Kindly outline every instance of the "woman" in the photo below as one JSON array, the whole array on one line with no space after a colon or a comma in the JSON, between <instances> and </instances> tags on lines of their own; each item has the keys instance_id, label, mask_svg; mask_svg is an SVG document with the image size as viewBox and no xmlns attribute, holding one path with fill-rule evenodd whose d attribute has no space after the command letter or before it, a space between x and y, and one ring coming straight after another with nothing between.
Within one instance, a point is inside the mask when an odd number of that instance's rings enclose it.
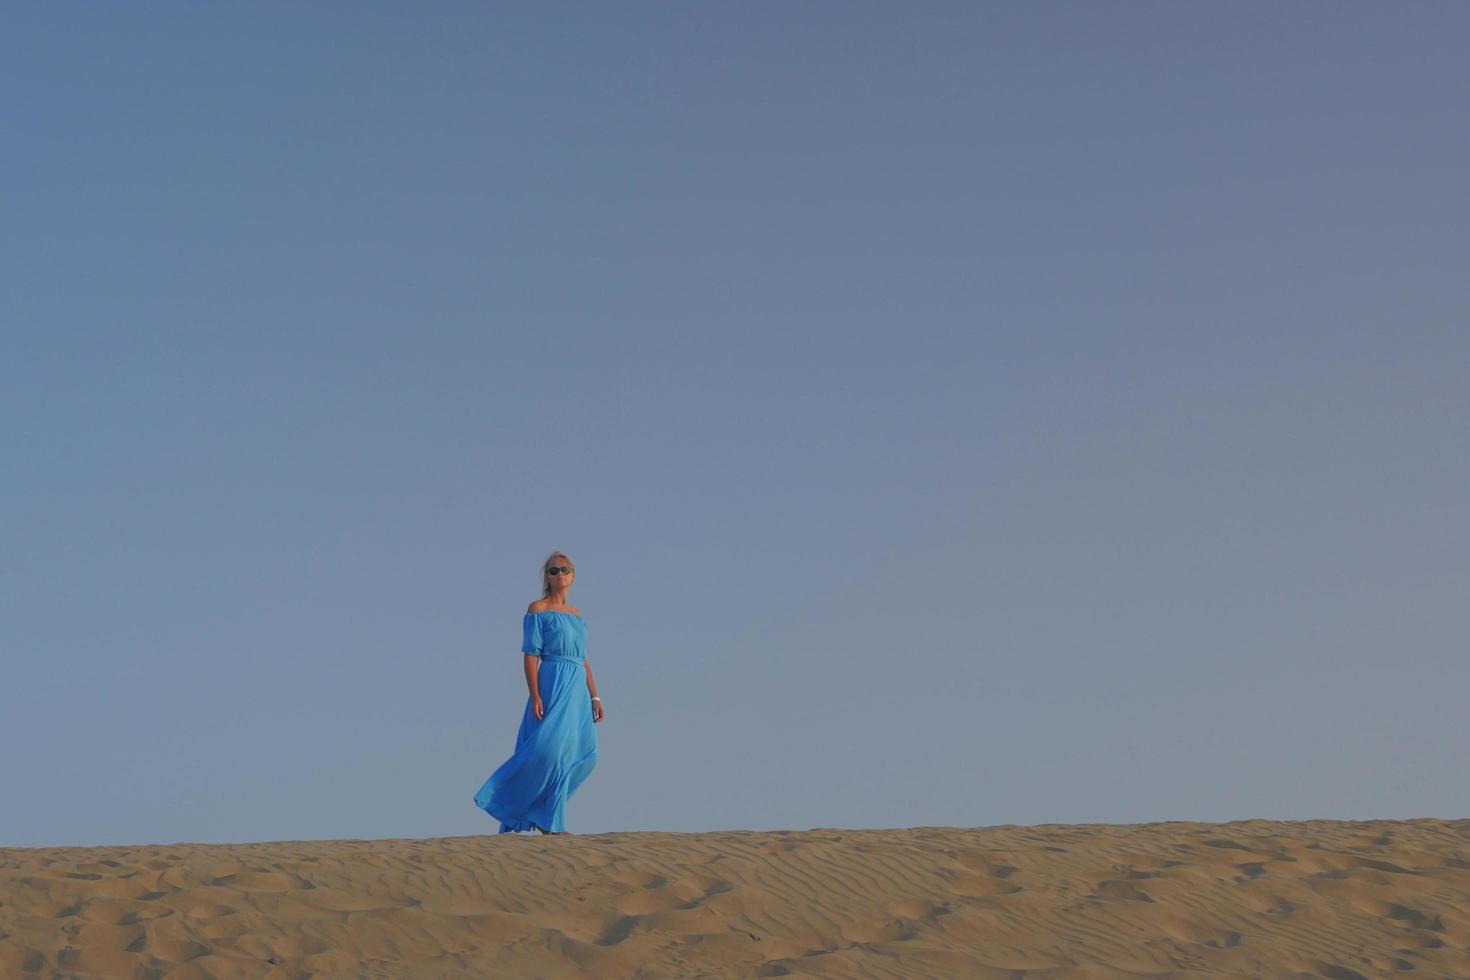
<instances>
[{"instance_id":1,"label":"woman","mask_svg":"<svg viewBox=\"0 0 1470 980\"><path fill-rule=\"evenodd\" d=\"M567 593L576 576L574 562L563 552L555 551L542 563L543 598L531 603L523 620L523 664L530 694L517 735L514 754L488 778L474 798L475 804L500 821L499 833L537 830L544 834L565 834L565 803L590 773L597 762L597 736L593 726L605 716L585 650L587 627L578 609L567 604Z\"/></svg>"}]
</instances>

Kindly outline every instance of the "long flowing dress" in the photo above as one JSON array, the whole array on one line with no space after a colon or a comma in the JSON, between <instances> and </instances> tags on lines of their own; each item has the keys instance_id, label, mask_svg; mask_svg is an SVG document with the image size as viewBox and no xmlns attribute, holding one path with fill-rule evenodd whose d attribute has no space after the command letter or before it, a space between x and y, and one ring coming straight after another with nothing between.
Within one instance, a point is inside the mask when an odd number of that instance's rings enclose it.
<instances>
[{"instance_id":1,"label":"long flowing dress","mask_svg":"<svg viewBox=\"0 0 1470 980\"><path fill-rule=\"evenodd\" d=\"M543 717L537 720L529 694L518 731L513 756L491 774L474 797L475 804L500 821L499 833L530 831L535 826L558 833L565 830L565 803L591 772L597 762L597 738L585 670L587 627L581 616L566 612L547 610L524 615L522 653L540 656L537 685L544 708Z\"/></svg>"}]
</instances>

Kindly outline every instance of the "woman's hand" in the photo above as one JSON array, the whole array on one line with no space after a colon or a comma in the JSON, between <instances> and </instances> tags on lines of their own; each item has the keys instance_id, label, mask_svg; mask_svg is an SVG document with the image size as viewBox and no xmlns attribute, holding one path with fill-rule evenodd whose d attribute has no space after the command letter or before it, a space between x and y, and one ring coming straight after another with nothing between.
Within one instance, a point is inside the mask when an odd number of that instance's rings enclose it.
<instances>
[{"instance_id":1,"label":"woman's hand","mask_svg":"<svg viewBox=\"0 0 1470 980\"><path fill-rule=\"evenodd\" d=\"M601 700L592 701L592 705L594 717L594 724L603 720L604 714Z\"/></svg>"},{"instance_id":2,"label":"woman's hand","mask_svg":"<svg viewBox=\"0 0 1470 980\"><path fill-rule=\"evenodd\" d=\"M535 718L539 720L543 718L545 711L542 699L538 696L532 697L532 710Z\"/></svg>"}]
</instances>

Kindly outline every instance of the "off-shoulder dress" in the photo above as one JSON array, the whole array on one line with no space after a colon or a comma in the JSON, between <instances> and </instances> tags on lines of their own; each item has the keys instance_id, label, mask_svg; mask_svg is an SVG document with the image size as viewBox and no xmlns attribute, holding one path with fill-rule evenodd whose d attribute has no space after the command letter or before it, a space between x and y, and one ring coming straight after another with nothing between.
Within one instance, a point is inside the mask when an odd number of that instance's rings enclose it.
<instances>
[{"instance_id":1,"label":"off-shoulder dress","mask_svg":"<svg viewBox=\"0 0 1470 980\"><path fill-rule=\"evenodd\" d=\"M587 627L583 617L560 610L529 612L524 616L522 653L539 656L538 689L544 708L543 717L537 720L528 694L512 756L489 776L474 797L475 804L500 822L499 833L540 829L556 832L565 831L565 803L596 766L597 738L585 671Z\"/></svg>"}]
</instances>

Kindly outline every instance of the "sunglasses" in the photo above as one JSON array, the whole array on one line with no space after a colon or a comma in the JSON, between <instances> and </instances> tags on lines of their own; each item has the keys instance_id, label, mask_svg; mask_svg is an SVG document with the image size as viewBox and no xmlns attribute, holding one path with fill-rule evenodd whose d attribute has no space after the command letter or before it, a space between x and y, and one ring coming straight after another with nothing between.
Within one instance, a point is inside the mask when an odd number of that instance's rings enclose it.
<instances>
[{"instance_id":1,"label":"sunglasses","mask_svg":"<svg viewBox=\"0 0 1470 980\"><path fill-rule=\"evenodd\" d=\"M574 570L569 566L549 566L546 570L547 575L561 575L570 574Z\"/></svg>"}]
</instances>

